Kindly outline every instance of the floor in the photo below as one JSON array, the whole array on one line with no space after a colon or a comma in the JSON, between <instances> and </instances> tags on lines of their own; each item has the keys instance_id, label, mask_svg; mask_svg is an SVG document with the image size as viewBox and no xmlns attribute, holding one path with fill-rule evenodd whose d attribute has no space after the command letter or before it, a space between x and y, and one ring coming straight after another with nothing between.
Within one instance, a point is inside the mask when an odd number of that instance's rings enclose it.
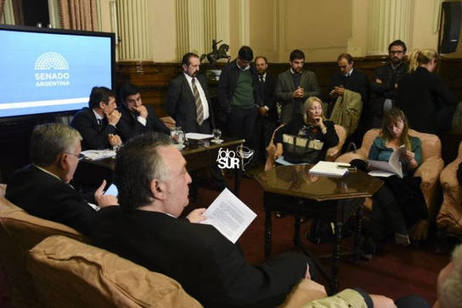
<instances>
[{"instance_id":1,"label":"floor","mask_svg":"<svg viewBox=\"0 0 462 308\"><path fill-rule=\"evenodd\" d=\"M404 248L391 243L385 245L383 253L379 256L375 256L369 261L361 261L357 264L347 260L341 262L339 275L340 283L340 289L351 287L359 287L373 294L382 294L395 299L406 295L419 294L433 304L436 297L436 281L438 273L449 260L448 254L435 254L435 240L431 240L420 247ZM243 178L241 185L240 199L256 212L258 216L241 237L239 243L250 263L257 264L264 260L263 248L264 240L264 214L262 202L263 198L263 193L257 182L251 179ZM273 218L273 234L272 249L273 255L286 251L294 249L293 242L293 218L288 216L283 218ZM207 207L218 194L218 192L201 188L197 200L190 205L187 210L197 207ZM303 242L314 255L319 256L331 250L331 243L315 245L304 238ZM0 270L0 307L9 307L9 298L4 275ZM302 224L301 231L304 235L309 228L309 222ZM327 268L330 264L330 259L326 258L322 262ZM232 187L232 179L228 178L228 184ZM346 240L347 246L350 241Z\"/></svg>"}]
</instances>

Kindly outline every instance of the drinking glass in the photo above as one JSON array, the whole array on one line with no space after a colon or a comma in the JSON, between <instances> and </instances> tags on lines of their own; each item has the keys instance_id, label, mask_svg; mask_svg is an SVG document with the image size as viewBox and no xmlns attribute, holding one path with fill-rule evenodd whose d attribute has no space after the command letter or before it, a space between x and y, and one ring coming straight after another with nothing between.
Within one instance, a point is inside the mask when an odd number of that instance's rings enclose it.
<instances>
[{"instance_id":1,"label":"drinking glass","mask_svg":"<svg viewBox=\"0 0 462 308\"><path fill-rule=\"evenodd\" d=\"M220 140L221 136L221 130L219 129L213 129L212 134L213 132L213 137L214 141L216 141Z\"/></svg>"}]
</instances>

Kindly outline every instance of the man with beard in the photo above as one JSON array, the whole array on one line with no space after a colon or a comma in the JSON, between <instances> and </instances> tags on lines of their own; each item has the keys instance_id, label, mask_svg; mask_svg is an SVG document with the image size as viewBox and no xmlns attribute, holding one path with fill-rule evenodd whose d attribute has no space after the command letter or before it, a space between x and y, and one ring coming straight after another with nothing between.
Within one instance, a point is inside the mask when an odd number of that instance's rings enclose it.
<instances>
[{"instance_id":1,"label":"man with beard","mask_svg":"<svg viewBox=\"0 0 462 308\"><path fill-rule=\"evenodd\" d=\"M169 88L165 106L168 114L175 119L176 123L187 133L192 132L211 134L214 127L213 111L208 92L207 82L205 76L199 74L200 63L199 56L194 53L188 52L183 56L182 63L183 73L171 81Z\"/></svg>"},{"instance_id":2,"label":"man with beard","mask_svg":"<svg viewBox=\"0 0 462 308\"><path fill-rule=\"evenodd\" d=\"M166 125L175 126L175 121L169 117L162 118L162 120L156 116L152 107L144 105L142 101L140 92L138 88L132 84L126 83L120 90L120 96L121 104L120 108L121 116L118 127L118 132L124 142L137 135L145 133L150 131L154 131L170 135L170 130Z\"/></svg>"},{"instance_id":3,"label":"man with beard","mask_svg":"<svg viewBox=\"0 0 462 308\"><path fill-rule=\"evenodd\" d=\"M296 113L304 114L303 104L308 97L313 96L320 96L321 93L315 73L311 71L303 70L305 62L305 54L300 50L296 49L291 52L290 57L290 69L280 74L276 86L276 98L282 106L281 115L281 122L288 123Z\"/></svg>"},{"instance_id":4,"label":"man with beard","mask_svg":"<svg viewBox=\"0 0 462 308\"><path fill-rule=\"evenodd\" d=\"M367 110L366 119L368 128L380 128L382 121L383 111L392 107L392 105L396 103L397 97L398 83L403 76L408 73L408 64L404 62L407 48L404 42L400 40L394 40L388 47L390 63L376 69L375 76L370 85L371 91L371 95Z\"/></svg>"}]
</instances>

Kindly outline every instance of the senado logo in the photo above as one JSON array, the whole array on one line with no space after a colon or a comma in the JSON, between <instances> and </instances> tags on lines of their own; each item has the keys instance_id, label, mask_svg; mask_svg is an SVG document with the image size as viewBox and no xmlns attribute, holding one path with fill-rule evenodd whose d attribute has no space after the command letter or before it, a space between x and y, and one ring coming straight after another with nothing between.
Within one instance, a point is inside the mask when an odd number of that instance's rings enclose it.
<instances>
[{"instance_id":1,"label":"senado logo","mask_svg":"<svg viewBox=\"0 0 462 308\"><path fill-rule=\"evenodd\" d=\"M46 87L65 86L69 86L70 82L69 65L67 61L60 53L54 52L45 52L38 57L35 62L35 73L36 87Z\"/></svg>"}]
</instances>

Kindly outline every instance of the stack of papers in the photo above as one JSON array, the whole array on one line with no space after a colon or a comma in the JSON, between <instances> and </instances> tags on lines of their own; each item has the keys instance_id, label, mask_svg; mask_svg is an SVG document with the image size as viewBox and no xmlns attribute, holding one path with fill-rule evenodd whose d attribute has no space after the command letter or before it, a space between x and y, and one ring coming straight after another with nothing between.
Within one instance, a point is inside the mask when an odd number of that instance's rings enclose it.
<instances>
[{"instance_id":1,"label":"stack of papers","mask_svg":"<svg viewBox=\"0 0 462 308\"><path fill-rule=\"evenodd\" d=\"M104 149L106 150L90 150L82 151L81 154L84 155L85 158L91 160L98 160L108 158L115 158L116 154L117 153L113 150L109 149Z\"/></svg>"},{"instance_id":2,"label":"stack of papers","mask_svg":"<svg viewBox=\"0 0 462 308\"><path fill-rule=\"evenodd\" d=\"M193 133L186 133L185 135L186 139L189 139L200 140L213 138L213 135L209 134Z\"/></svg>"},{"instance_id":3,"label":"stack of papers","mask_svg":"<svg viewBox=\"0 0 462 308\"><path fill-rule=\"evenodd\" d=\"M342 177L346 174L348 174L348 168L352 166L351 165L347 163L330 162L324 161L320 161L309 170L309 173L313 175L323 176L338 177Z\"/></svg>"}]
</instances>

